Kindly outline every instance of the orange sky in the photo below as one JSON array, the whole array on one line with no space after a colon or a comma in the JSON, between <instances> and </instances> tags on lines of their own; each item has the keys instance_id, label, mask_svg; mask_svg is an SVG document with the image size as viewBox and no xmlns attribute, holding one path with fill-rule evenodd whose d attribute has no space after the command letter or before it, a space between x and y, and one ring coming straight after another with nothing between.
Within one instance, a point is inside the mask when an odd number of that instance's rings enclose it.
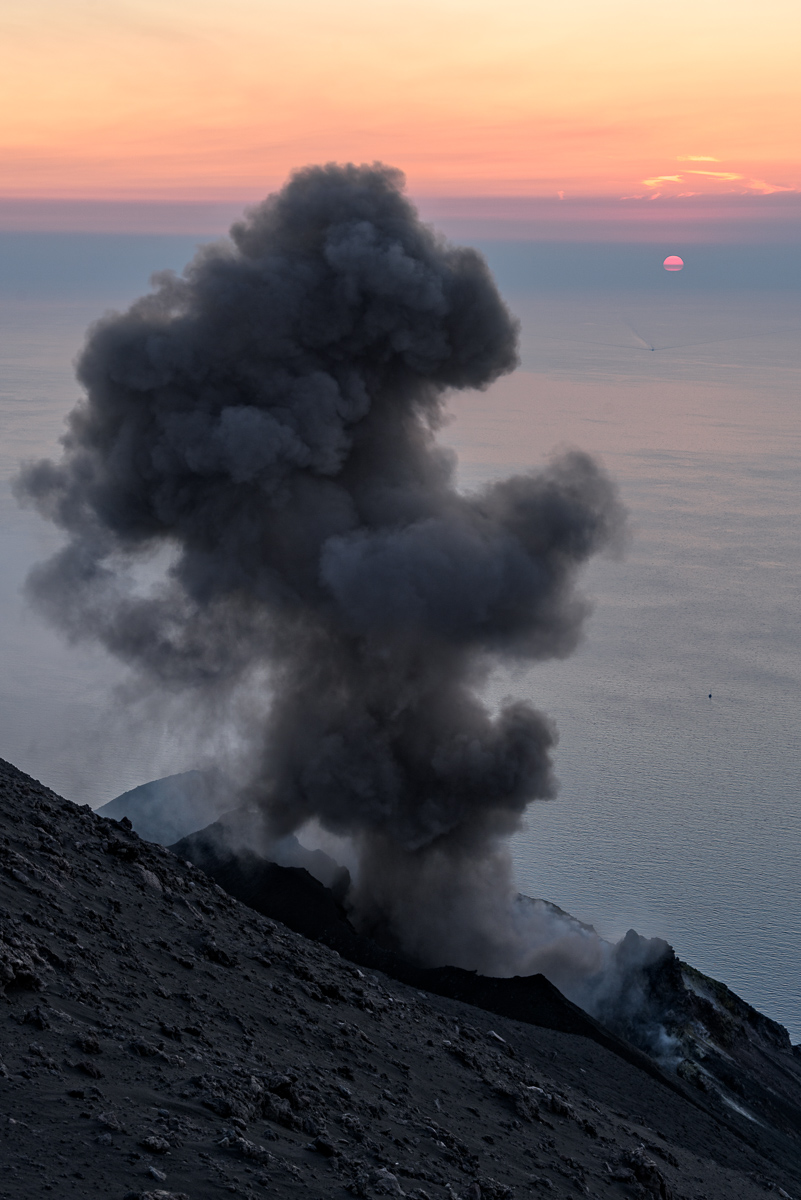
<instances>
[{"instance_id":1,"label":"orange sky","mask_svg":"<svg viewBox=\"0 0 801 1200\"><path fill-rule=\"evenodd\" d=\"M0 14L0 97L2 103L0 197L36 196L232 200L255 198L280 182L291 168L313 160L385 160L405 169L411 191L419 195L606 196L673 197L690 193L773 195L801 188L798 123L801 106L801 4L794 0L558 0L300 0L4 0Z\"/></svg>"}]
</instances>

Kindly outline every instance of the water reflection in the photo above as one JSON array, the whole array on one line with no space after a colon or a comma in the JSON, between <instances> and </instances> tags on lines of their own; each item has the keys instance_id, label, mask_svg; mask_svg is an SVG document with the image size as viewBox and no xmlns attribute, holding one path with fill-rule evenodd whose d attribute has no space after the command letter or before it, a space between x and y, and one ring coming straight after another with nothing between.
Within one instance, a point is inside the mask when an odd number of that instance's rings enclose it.
<instances>
[{"instance_id":1,"label":"water reflection","mask_svg":"<svg viewBox=\"0 0 801 1200\"><path fill-rule=\"evenodd\" d=\"M599 453L618 480L631 513L632 535L626 561L595 564L586 581L596 605L586 642L572 659L524 671L498 670L489 693L497 700L509 692L526 695L556 717L562 738L557 760L563 790L557 802L535 806L515 849L520 888L553 900L612 937L631 927L672 940L681 955L726 981L801 1036L801 895L797 868L801 829L798 802L797 715L801 708L801 644L798 640L801 500L799 378L801 347L784 298L693 300L674 305L643 299L637 326L658 346L674 340L676 349L651 352L622 337L625 314L638 309L633 299L575 296L552 299L514 297L524 324L524 369L488 395L453 398L454 419L442 437L458 451L463 487L538 463L559 443L578 444Z\"/></svg>"}]
</instances>

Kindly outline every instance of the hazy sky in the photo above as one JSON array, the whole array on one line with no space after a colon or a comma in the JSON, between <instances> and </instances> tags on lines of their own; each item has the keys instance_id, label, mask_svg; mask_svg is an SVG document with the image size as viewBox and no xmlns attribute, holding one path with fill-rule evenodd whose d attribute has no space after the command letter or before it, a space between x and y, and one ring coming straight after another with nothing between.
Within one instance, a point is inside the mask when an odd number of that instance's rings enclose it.
<instances>
[{"instance_id":1,"label":"hazy sky","mask_svg":"<svg viewBox=\"0 0 801 1200\"><path fill-rule=\"evenodd\" d=\"M320 160L387 160L404 168L415 195L671 197L716 193L772 197L801 188L797 141L801 96L799 0L558 0L189 0L4 0L0 14L0 101L3 113L0 197L106 197L226 200L248 199L278 184L293 166Z\"/></svg>"}]
</instances>

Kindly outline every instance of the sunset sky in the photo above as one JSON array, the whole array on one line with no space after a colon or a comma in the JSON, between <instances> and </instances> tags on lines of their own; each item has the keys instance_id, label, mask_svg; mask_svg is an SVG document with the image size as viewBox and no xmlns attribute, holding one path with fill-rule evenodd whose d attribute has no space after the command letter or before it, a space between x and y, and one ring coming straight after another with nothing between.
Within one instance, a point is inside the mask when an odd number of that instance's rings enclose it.
<instances>
[{"instance_id":1,"label":"sunset sky","mask_svg":"<svg viewBox=\"0 0 801 1200\"><path fill-rule=\"evenodd\" d=\"M0 197L237 201L253 199L280 183L289 170L312 160L385 160L403 168L414 195L437 197L638 197L644 200L717 196L783 197L801 188L797 122L801 106L801 4L790 0L677 0L647 4L636 0L281 0L5 0L0 15L0 92L3 110Z\"/></svg>"}]
</instances>

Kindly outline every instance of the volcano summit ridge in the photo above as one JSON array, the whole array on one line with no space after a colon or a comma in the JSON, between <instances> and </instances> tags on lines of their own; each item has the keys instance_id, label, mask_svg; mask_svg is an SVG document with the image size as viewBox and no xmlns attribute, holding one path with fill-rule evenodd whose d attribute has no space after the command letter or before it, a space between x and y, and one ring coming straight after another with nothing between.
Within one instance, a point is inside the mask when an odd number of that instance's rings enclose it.
<instances>
[{"instance_id":1,"label":"volcano summit ridge","mask_svg":"<svg viewBox=\"0 0 801 1200\"><path fill-rule=\"evenodd\" d=\"M224 1190L246 1196L334 1198L407 1194L412 1200L499 1200L547 1192L556 1200L581 1197L757 1200L768 1191L801 1192L801 1148L796 1137L762 1119L754 1121L703 1093L671 1087L588 1037L538 1027L414 988L363 967L235 901L198 868L137 837L133 830L65 800L7 763L0 763L0 959L4 1173L0 1183L1 1200L35 1200L56 1195L204 1200Z\"/></svg>"}]
</instances>

